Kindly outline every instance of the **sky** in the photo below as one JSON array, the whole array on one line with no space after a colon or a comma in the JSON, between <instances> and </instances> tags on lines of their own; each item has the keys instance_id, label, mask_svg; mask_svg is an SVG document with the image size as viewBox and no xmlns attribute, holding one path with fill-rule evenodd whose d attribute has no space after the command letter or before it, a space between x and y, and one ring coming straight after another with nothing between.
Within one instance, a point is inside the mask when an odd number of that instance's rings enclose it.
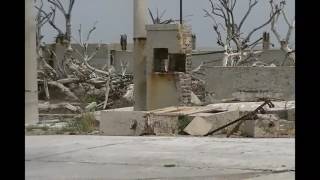
<instances>
[{"instance_id":1,"label":"sky","mask_svg":"<svg viewBox=\"0 0 320 180\"><path fill-rule=\"evenodd\" d=\"M74 38L79 39L78 30L80 23L85 36L86 34L96 21L98 21L96 30L92 33L90 41L91 42L111 43L120 41L120 34L126 33L128 37L128 43L132 42L133 28L133 0L75 0L75 2L72 13L72 31ZM210 4L208 0L183 0L183 15L187 21L192 27L192 31L197 35L197 47L212 48L217 48L216 39L216 35L212 27L212 20L204 17L204 9L210 10ZM243 26L243 32L247 33L254 28L264 23L269 16L270 11L269 0L258 0L258 4L254 8ZM159 9L159 15L163 10L167 10L163 18L167 19L171 18L175 19L179 19L179 0L147 0L148 6L152 12L156 12L157 8ZM236 21L239 22L248 8L248 0L238 0L235 9L235 13ZM57 34L55 30L49 25L47 23L42 29L42 34L44 37L44 42L49 43L54 42L54 38ZM295 1L291 0L287 0L285 10L290 21L294 19L295 11ZM288 28L283 19L280 19L277 27L282 37L285 37ZM56 24L64 30L64 18L62 18L61 13L57 11ZM270 25L257 32L252 36L252 40L256 39L262 35L263 31L270 31ZM290 44L294 47L295 37L295 32L293 31ZM44 10L48 10L49 8L47 0L44 0ZM271 42L278 44L275 39L271 31ZM151 19L148 14L148 23L151 23ZM63 2L69 2L66 0L60 0Z\"/></svg>"}]
</instances>

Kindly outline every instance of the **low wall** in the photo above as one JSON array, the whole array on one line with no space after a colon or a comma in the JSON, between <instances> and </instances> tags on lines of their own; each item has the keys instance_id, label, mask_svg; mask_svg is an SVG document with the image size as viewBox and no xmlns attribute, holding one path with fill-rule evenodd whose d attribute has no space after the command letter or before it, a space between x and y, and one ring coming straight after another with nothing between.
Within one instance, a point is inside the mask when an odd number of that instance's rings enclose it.
<instances>
[{"instance_id":1,"label":"low wall","mask_svg":"<svg viewBox=\"0 0 320 180\"><path fill-rule=\"evenodd\" d=\"M254 99L258 97L266 97L277 98L287 100L295 100L295 66L283 66L281 67L208 67L206 70L206 75L204 78L206 82L206 91L212 94L210 102L218 102L224 99L233 99L243 101L249 101Z\"/></svg>"},{"instance_id":2,"label":"low wall","mask_svg":"<svg viewBox=\"0 0 320 180\"><path fill-rule=\"evenodd\" d=\"M211 62L207 65L212 66L220 66L222 65L223 53L215 52L215 53L204 51L203 51L195 53L192 57L192 65L191 63L192 69L193 69L197 67L202 63L200 62ZM285 53L283 52L279 49L271 49L263 52L259 58L261 61L267 64L271 64L272 63L276 65L276 66L280 66L285 58ZM114 66L117 72L121 72L120 60L129 61L127 73L133 73L133 63L129 63L133 61L133 52L129 50L127 51L122 51L117 50L115 53L115 62ZM290 66L293 64L289 60L285 60L284 66Z\"/></svg>"},{"instance_id":3,"label":"low wall","mask_svg":"<svg viewBox=\"0 0 320 180\"><path fill-rule=\"evenodd\" d=\"M284 66L290 66L295 65L287 58L285 61L286 54L282 51L279 49L271 49L269 50L265 50L260 54L259 59L261 61L267 64L271 64L272 63L276 65L277 66L281 66L284 60ZM202 62L209 62L211 63L207 65L214 66L220 66L222 65L222 61L224 54L219 52L201 52L193 54L192 59L192 67L194 68L198 67L201 63Z\"/></svg>"}]
</instances>

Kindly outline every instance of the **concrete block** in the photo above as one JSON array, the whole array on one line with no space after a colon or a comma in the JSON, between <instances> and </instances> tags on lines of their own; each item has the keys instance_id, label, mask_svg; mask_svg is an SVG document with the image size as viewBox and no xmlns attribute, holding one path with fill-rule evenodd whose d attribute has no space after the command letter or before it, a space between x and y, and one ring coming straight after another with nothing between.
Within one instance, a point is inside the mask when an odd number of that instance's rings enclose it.
<instances>
[{"instance_id":1,"label":"concrete block","mask_svg":"<svg viewBox=\"0 0 320 180\"><path fill-rule=\"evenodd\" d=\"M151 127L152 130L155 135L177 135L179 132L179 123L178 125L179 116L158 115L153 114L149 114L148 117L148 126Z\"/></svg>"},{"instance_id":2,"label":"concrete block","mask_svg":"<svg viewBox=\"0 0 320 180\"><path fill-rule=\"evenodd\" d=\"M295 108L290 108L292 109L288 109L287 112L287 120L291 121L295 121Z\"/></svg>"},{"instance_id":3,"label":"concrete block","mask_svg":"<svg viewBox=\"0 0 320 180\"><path fill-rule=\"evenodd\" d=\"M280 124L279 123L279 116L278 116L274 114L258 114L258 119L254 120L248 120L243 123L240 127L240 129L241 135L249 137L253 137L258 138L267 137L271 138L272 137L278 137L279 135Z\"/></svg>"},{"instance_id":4,"label":"concrete block","mask_svg":"<svg viewBox=\"0 0 320 180\"><path fill-rule=\"evenodd\" d=\"M213 131L222 126L230 122L239 118L239 111L225 111L227 112L211 113L198 113L190 115L190 117L194 117L192 121L191 121L183 131L191 135L203 136L209 132ZM226 129L216 133L217 134L226 133L224 132L228 131L234 127L234 125L227 127Z\"/></svg>"},{"instance_id":5,"label":"concrete block","mask_svg":"<svg viewBox=\"0 0 320 180\"><path fill-rule=\"evenodd\" d=\"M279 123L279 136L294 137L295 135L295 121L285 120L280 120Z\"/></svg>"},{"instance_id":6,"label":"concrete block","mask_svg":"<svg viewBox=\"0 0 320 180\"><path fill-rule=\"evenodd\" d=\"M100 129L103 133L103 135L116 136L137 136L143 133L145 127L146 121L146 117L145 119L146 112L142 111L101 111L100 128Z\"/></svg>"}]
</instances>

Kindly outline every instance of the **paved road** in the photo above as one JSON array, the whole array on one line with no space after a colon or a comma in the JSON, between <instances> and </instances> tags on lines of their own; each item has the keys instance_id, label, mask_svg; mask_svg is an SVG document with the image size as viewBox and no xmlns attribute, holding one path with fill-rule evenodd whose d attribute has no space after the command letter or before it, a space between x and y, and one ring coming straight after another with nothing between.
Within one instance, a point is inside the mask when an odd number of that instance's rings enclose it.
<instances>
[{"instance_id":1,"label":"paved road","mask_svg":"<svg viewBox=\"0 0 320 180\"><path fill-rule=\"evenodd\" d=\"M26 136L25 162L26 168L26 179L30 179L34 180L41 179L51 180L68 179L139 179L144 180L159 179L163 180L168 179L190 179L214 179L218 180L222 179L235 180L243 179L262 180L274 179L289 180L293 180L295 175L295 158L294 139L281 138L267 139L232 138L196 137L126 137L104 136L60 136Z\"/></svg>"}]
</instances>

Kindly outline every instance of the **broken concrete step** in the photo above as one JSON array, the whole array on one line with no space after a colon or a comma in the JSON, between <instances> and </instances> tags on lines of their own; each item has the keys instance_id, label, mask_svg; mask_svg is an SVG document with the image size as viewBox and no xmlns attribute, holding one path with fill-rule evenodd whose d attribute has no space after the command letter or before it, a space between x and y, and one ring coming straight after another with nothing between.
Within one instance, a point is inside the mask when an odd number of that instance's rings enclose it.
<instances>
[{"instance_id":1,"label":"broken concrete step","mask_svg":"<svg viewBox=\"0 0 320 180\"><path fill-rule=\"evenodd\" d=\"M188 124L184 130L184 132L188 133L189 135L202 136L217 129L218 128L230 122L239 118L239 111L225 111L227 112L211 113L199 113L190 115L190 117L194 117L190 123ZM226 129L216 133L217 134L226 133L224 132L228 131L234 127L236 125L232 125L227 128Z\"/></svg>"}]
</instances>

